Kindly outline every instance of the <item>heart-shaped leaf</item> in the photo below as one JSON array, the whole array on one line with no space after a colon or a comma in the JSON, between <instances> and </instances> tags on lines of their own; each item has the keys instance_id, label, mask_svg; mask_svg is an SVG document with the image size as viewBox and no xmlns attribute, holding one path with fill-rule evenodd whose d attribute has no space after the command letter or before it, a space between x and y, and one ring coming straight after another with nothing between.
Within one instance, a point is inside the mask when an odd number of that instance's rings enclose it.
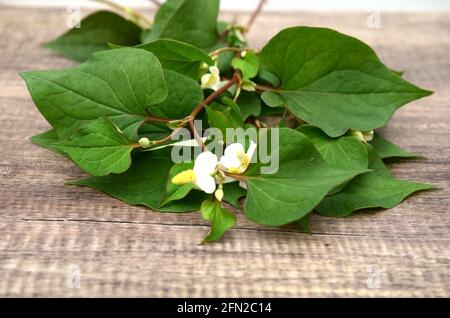
<instances>
[{"instance_id":1,"label":"heart-shaped leaf","mask_svg":"<svg viewBox=\"0 0 450 318\"><path fill-rule=\"evenodd\" d=\"M211 222L211 228L209 234L204 238L203 242L210 242L219 240L227 230L234 226L236 222L236 218L234 214L227 209L221 206L220 202L216 201L206 200L201 204L201 210L203 218Z\"/></svg>"},{"instance_id":2,"label":"heart-shaped leaf","mask_svg":"<svg viewBox=\"0 0 450 318\"><path fill-rule=\"evenodd\" d=\"M351 37L326 28L296 27L280 31L260 52L260 61L263 68L277 75L281 80L281 86L265 93L261 96L269 106L285 106L297 116L309 123L320 128L332 137L340 136L350 128L362 131L369 131L385 125L397 108L409 102L431 94L431 92L419 88L406 81L383 65L373 50L363 42Z\"/></svg>"},{"instance_id":3,"label":"heart-shaped leaf","mask_svg":"<svg viewBox=\"0 0 450 318\"><path fill-rule=\"evenodd\" d=\"M142 31L138 26L121 16L109 11L100 11L92 14L80 21L80 26L71 29L61 36L44 46L60 53L69 58L79 61L85 61L95 52L108 49L108 42L124 46L132 46L140 43L140 35Z\"/></svg>"},{"instance_id":4,"label":"heart-shaped leaf","mask_svg":"<svg viewBox=\"0 0 450 318\"><path fill-rule=\"evenodd\" d=\"M138 128L147 117L146 108L164 101L168 93L161 65L153 54L145 50L132 48L123 48L105 51L94 53L89 60L76 67L60 70L39 71L27 72L21 74L25 81L33 99L42 114L55 129L60 139L68 137L80 127L90 121L95 120L100 117L109 117L132 140L136 140L136 132Z\"/></svg>"}]
</instances>

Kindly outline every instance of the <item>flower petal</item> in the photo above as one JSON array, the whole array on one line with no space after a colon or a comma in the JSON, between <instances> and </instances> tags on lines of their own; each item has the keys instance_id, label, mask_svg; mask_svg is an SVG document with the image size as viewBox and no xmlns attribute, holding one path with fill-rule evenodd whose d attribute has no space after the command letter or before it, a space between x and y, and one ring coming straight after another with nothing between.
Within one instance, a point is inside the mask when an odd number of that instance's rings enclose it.
<instances>
[{"instance_id":1,"label":"flower petal","mask_svg":"<svg viewBox=\"0 0 450 318\"><path fill-rule=\"evenodd\" d=\"M207 151L206 151L197 156L193 169L196 175L200 174L203 175L210 175L214 173L215 172L218 160L217 156L211 152Z\"/></svg>"},{"instance_id":2,"label":"flower petal","mask_svg":"<svg viewBox=\"0 0 450 318\"><path fill-rule=\"evenodd\" d=\"M225 155L220 158L220 164L226 168L227 170L235 168L239 168L241 166L241 162L237 156L233 155Z\"/></svg>"},{"instance_id":3,"label":"flower petal","mask_svg":"<svg viewBox=\"0 0 450 318\"><path fill-rule=\"evenodd\" d=\"M218 67L216 66L211 66L209 69L210 73L214 76L216 77L220 77L220 72Z\"/></svg>"},{"instance_id":4,"label":"flower petal","mask_svg":"<svg viewBox=\"0 0 450 318\"><path fill-rule=\"evenodd\" d=\"M257 146L256 142L250 141L250 145L247 151L247 155L249 160L251 160L256 150Z\"/></svg>"},{"instance_id":5,"label":"flower petal","mask_svg":"<svg viewBox=\"0 0 450 318\"><path fill-rule=\"evenodd\" d=\"M239 143L234 143L227 146L224 153L225 156L230 156L232 155L237 157L241 156L245 153L243 145Z\"/></svg>"},{"instance_id":6,"label":"flower petal","mask_svg":"<svg viewBox=\"0 0 450 318\"><path fill-rule=\"evenodd\" d=\"M211 176L206 174L197 174L196 176L195 185L203 191L209 194L213 193L216 189L216 185L214 177Z\"/></svg>"},{"instance_id":7,"label":"flower petal","mask_svg":"<svg viewBox=\"0 0 450 318\"><path fill-rule=\"evenodd\" d=\"M204 74L201 78L201 87L204 88L209 88L209 87L211 84L213 75L209 74Z\"/></svg>"}]
</instances>

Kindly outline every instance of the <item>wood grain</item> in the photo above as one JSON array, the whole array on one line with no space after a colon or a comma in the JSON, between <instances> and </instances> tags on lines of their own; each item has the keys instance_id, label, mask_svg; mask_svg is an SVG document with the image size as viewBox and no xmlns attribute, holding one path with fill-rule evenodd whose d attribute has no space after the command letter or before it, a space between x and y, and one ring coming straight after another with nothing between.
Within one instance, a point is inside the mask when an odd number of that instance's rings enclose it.
<instances>
[{"instance_id":1,"label":"wood grain","mask_svg":"<svg viewBox=\"0 0 450 318\"><path fill-rule=\"evenodd\" d=\"M197 245L208 229L198 213L184 214L159 214L140 207L133 207L90 189L65 186L64 181L84 176L74 165L50 152L30 144L29 137L47 129L48 125L33 104L23 82L18 75L19 71L68 67L74 64L41 47L42 43L55 37L65 29L66 11L0 7L0 192L0 296L101 296L257 297L286 296L290 297L311 296L364 297L387 296L450 297L450 189L450 169L449 164L450 134L450 21L448 13L436 14L382 14L381 29L371 29L366 26L367 14L323 13L265 14L258 19L249 37L253 46L259 47L281 28L300 24L331 27L360 38L374 47L386 64L393 68L406 71L405 77L422 87L434 90L435 94L400 110L382 133L407 149L425 155L427 159L391 163L394 174L401 178L434 183L441 189L413 196L397 207L384 212L366 212L344 219L333 219L314 216L312 222L313 235L302 234L290 229L269 228L256 225L248 221L239 212L237 227L229 232L221 242L204 246ZM80 287L69 284L74 270L80 272ZM370 284L378 272L380 276L379 286Z\"/></svg>"}]
</instances>

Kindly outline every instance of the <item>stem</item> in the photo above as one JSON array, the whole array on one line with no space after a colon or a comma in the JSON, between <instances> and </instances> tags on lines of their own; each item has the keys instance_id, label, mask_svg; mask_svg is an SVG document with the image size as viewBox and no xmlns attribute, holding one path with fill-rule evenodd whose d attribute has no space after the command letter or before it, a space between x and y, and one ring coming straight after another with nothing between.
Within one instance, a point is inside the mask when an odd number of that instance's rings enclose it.
<instances>
[{"instance_id":1,"label":"stem","mask_svg":"<svg viewBox=\"0 0 450 318\"><path fill-rule=\"evenodd\" d=\"M239 174L234 174L226 172L223 172L225 175L234 179L241 181L245 181L246 179L247 178L243 175Z\"/></svg>"},{"instance_id":2,"label":"stem","mask_svg":"<svg viewBox=\"0 0 450 318\"><path fill-rule=\"evenodd\" d=\"M170 119L169 119L156 116L150 115L148 115L145 120L145 122L155 122L168 123L174 120Z\"/></svg>"},{"instance_id":3,"label":"stem","mask_svg":"<svg viewBox=\"0 0 450 318\"><path fill-rule=\"evenodd\" d=\"M219 96L235 84L239 82L240 78L236 73L226 84L209 96L202 102L197 105L190 114L185 118L189 118L188 122L192 131L192 133L197 142L202 148L203 151L205 147L202 139L201 139L200 135L195 127L194 121L196 117L203 109L207 105L213 101ZM180 127L175 129L171 134L160 140L154 142L154 145L159 145L169 141L184 127ZM172 120L153 116L147 117L149 121L155 120L161 122L168 122ZM134 144L135 148L140 144Z\"/></svg>"},{"instance_id":4,"label":"stem","mask_svg":"<svg viewBox=\"0 0 450 318\"><path fill-rule=\"evenodd\" d=\"M239 76L235 73L232 78L223 86L219 89L207 97L203 102L198 104L191 113L189 117L191 118L190 121L193 121L198 114L202 111L204 107L213 101L220 95L229 89L230 87L239 82Z\"/></svg>"},{"instance_id":5,"label":"stem","mask_svg":"<svg viewBox=\"0 0 450 318\"><path fill-rule=\"evenodd\" d=\"M234 74L232 78L223 86L219 89L207 97L203 102L198 104L194 109L189 116L190 117L189 124L192 130L194 137L202 148L205 149L205 146L198 132L195 127L194 122L195 118L204 108L207 105L213 101L219 96L226 91L232 86L240 81L239 75Z\"/></svg>"},{"instance_id":6,"label":"stem","mask_svg":"<svg viewBox=\"0 0 450 318\"><path fill-rule=\"evenodd\" d=\"M180 132L183 127L178 127L180 128L175 129L171 134L164 138L160 140L154 142L154 145L160 145L171 140L173 136L174 136Z\"/></svg>"},{"instance_id":7,"label":"stem","mask_svg":"<svg viewBox=\"0 0 450 318\"><path fill-rule=\"evenodd\" d=\"M245 29L245 32L248 32L252 26L256 19L262 11L264 6L266 2L266 0L260 0L260 1L257 7L250 17Z\"/></svg>"},{"instance_id":8,"label":"stem","mask_svg":"<svg viewBox=\"0 0 450 318\"><path fill-rule=\"evenodd\" d=\"M255 88L256 90L261 92L268 91L276 92L280 92L281 90L275 87L263 85L256 84Z\"/></svg>"},{"instance_id":9,"label":"stem","mask_svg":"<svg viewBox=\"0 0 450 318\"><path fill-rule=\"evenodd\" d=\"M195 140L196 140L203 152L205 149L205 144L204 144L202 139L197 130L193 121L189 121L189 124L193 135Z\"/></svg>"},{"instance_id":10,"label":"stem","mask_svg":"<svg viewBox=\"0 0 450 318\"><path fill-rule=\"evenodd\" d=\"M129 7L126 7L109 0L93 0L93 1L104 4L122 13L127 16L132 21L139 25L142 29L146 29L152 25L152 23L148 18L136 11Z\"/></svg>"}]
</instances>

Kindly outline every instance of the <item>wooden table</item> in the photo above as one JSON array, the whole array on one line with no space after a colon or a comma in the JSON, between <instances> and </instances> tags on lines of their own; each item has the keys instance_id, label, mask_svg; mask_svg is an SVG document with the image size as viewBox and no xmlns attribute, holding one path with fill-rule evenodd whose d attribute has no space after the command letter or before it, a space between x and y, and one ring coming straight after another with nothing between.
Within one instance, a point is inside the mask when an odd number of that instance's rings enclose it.
<instances>
[{"instance_id":1,"label":"wooden table","mask_svg":"<svg viewBox=\"0 0 450 318\"><path fill-rule=\"evenodd\" d=\"M381 213L361 213L345 219L333 219L316 216L312 219L313 236L292 230L257 226L246 220L240 212L237 226L227 234L221 242L204 246L197 244L209 228L199 214L158 214L141 207L133 207L90 189L66 186L65 181L83 176L79 169L67 160L31 144L28 137L46 130L49 126L34 106L22 80L18 76L18 71L67 67L74 64L41 47L42 43L55 37L65 29L66 11L1 7L0 12L0 248L0 296L193 296L229 296L233 297L310 296L366 297L379 296L450 296L450 189L449 151L450 147L450 19L449 13L417 14L381 14L381 28L367 28L368 13L323 13L265 14L258 19L249 37L252 45L259 47L281 28L301 24L331 27L360 38L374 47L386 64L393 68L406 71L406 78L422 87L434 90L435 94L400 110L382 133L407 149L425 155L426 159L391 164L394 174L400 178L433 183L442 189L413 196L397 207Z\"/></svg>"}]
</instances>

